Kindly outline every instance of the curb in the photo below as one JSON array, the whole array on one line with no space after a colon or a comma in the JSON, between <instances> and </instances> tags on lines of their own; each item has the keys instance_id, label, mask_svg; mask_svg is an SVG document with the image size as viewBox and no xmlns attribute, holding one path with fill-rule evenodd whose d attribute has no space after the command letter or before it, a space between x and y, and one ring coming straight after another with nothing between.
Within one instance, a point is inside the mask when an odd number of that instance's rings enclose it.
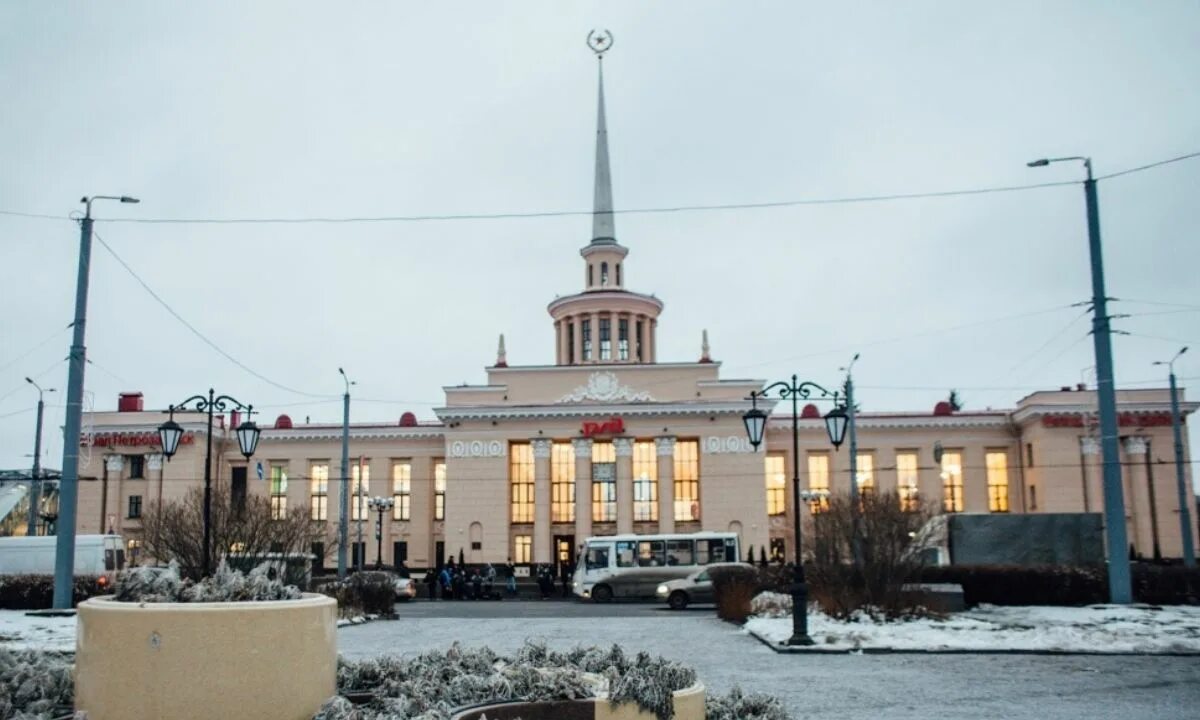
<instances>
[{"instance_id":1,"label":"curb","mask_svg":"<svg viewBox=\"0 0 1200 720\"><path fill-rule=\"evenodd\" d=\"M778 654L793 655L1019 655L1052 656L1114 657L1200 657L1200 651L1167 651L1161 652L1107 651L1081 651L1038 649L958 649L950 648L904 649L881 647L871 647L848 649L823 649L816 647L793 647L775 643L753 631L745 630L745 632Z\"/></svg>"}]
</instances>

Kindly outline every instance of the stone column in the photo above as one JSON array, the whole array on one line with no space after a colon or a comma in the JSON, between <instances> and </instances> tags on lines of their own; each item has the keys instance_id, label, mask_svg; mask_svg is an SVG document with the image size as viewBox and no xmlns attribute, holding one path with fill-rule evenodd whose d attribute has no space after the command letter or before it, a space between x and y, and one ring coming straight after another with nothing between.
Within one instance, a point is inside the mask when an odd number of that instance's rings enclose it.
<instances>
[{"instance_id":1,"label":"stone column","mask_svg":"<svg viewBox=\"0 0 1200 720\"><path fill-rule=\"evenodd\" d=\"M592 535L592 439L577 438L572 440L576 464L575 480L576 484L575 539L576 545L582 544L584 540Z\"/></svg>"},{"instance_id":2,"label":"stone column","mask_svg":"<svg viewBox=\"0 0 1200 720\"><path fill-rule=\"evenodd\" d=\"M554 332L555 350L556 364L560 365L564 364L563 351L563 322L560 320L554 322Z\"/></svg>"},{"instance_id":3,"label":"stone column","mask_svg":"<svg viewBox=\"0 0 1200 720\"><path fill-rule=\"evenodd\" d=\"M1135 547L1135 551L1148 558L1152 555L1153 542L1151 533L1150 510L1147 481L1144 466L1147 449L1147 438L1132 436L1124 439L1123 443L1127 458L1124 470L1126 477L1125 483L1127 516L1131 524L1129 528L1129 540Z\"/></svg>"},{"instance_id":4,"label":"stone column","mask_svg":"<svg viewBox=\"0 0 1200 720\"><path fill-rule=\"evenodd\" d=\"M118 524L121 517L119 505L121 495L120 490L124 464L124 455L110 455L105 457L105 475L102 485L102 491L99 534L107 534L109 527L108 516L114 516L113 530L119 532Z\"/></svg>"},{"instance_id":5,"label":"stone column","mask_svg":"<svg viewBox=\"0 0 1200 720\"><path fill-rule=\"evenodd\" d=\"M655 437L657 464L659 513L659 533L675 533L674 506L674 459L675 437Z\"/></svg>"},{"instance_id":6,"label":"stone column","mask_svg":"<svg viewBox=\"0 0 1200 720\"><path fill-rule=\"evenodd\" d=\"M580 364L582 361L582 335L581 320L582 316L578 315L574 315L569 318L573 328L573 339L572 337L573 350L572 354L573 360L573 364Z\"/></svg>"},{"instance_id":7,"label":"stone column","mask_svg":"<svg viewBox=\"0 0 1200 720\"><path fill-rule=\"evenodd\" d=\"M649 351L649 355L647 358L647 363L655 363L657 341L656 340L656 331L657 321L653 319L649 319L647 323L649 327L648 333L649 337L648 343Z\"/></svg>"},{"instance_id":8,"label":"stone column","mask_svg":"<svg viewBox=\"0 0 1200 720\"><path fill-rule=\"evenodd\" d=\"M1100 471L1099 459L1101 452L1101 448L1099 440L1093 437L1080 437L1082 488L1084 493L1083 500L1084 512L1103 512L1103 498L1102 475Z\"/></svg>"},{"instance_id":9,"label":"stone column","mask_svg":"<svg viewBox=\"0 0 1200 720\"><path fill-rule=\"evenodd\" d=\"M616 493L617 515L617 534L631 534L633 530L633 479L632 474L633 438L619 437L614 439L616 462Z\"/></svg>"},{"instance_id":10,"label":"stone column","mask_svg":"<svg viewBox=\"0 0 1200 720\"><path fill-rule=\"evenodd\" d=\"M535 504L533 550L533 562L538 563L551 563L553 558L553 549L551 545L551 480L550 476L551 440L542 438L538 438L531 441L534 458L535 478Z\"/></svg>"}]
</instances>

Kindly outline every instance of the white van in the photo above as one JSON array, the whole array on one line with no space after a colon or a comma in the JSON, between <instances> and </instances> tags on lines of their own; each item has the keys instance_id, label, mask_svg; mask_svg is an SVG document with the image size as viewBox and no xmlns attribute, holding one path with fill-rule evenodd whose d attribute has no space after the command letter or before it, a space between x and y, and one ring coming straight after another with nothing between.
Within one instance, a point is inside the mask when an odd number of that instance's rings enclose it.
<instances>
[{"instance_id":1,"label":"white van","mask_svg":"<svg viewBox=\"0 0 1200 720\"><path fill-rule=\"evenodd\" d=\"M14 537L0 537L0 575L32 574L41 575L54 575L57 536L18 536ZM111 580L114 575L125 567L124 541L120 535L76 535L74 572L76 576L90 575L105 576Z\"/></svg>"},{"instance_id":2,"label":"white van","mask_svg":"<svg viewBox=\"0 0 1200 720\"><path fill-rule=\"evenodd\" d=\"M616 599L655 600L658 585L671 580L686 577L700 568L716 563L737 562L741 553L737 533L719 532L699 532L688 534L621 535L591 537L586 540L573 577L574 594L601 604Z\"/></svg>"}]
</instances>

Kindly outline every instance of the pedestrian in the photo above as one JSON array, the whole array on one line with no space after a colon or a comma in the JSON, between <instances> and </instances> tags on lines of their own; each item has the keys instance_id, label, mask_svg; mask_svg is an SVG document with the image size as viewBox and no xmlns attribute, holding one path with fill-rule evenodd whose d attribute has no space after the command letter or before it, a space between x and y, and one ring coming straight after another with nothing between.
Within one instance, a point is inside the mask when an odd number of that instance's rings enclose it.
<instances>
[{"instance_id":1,"label":"pedestrian","mask_svg":"<svg viewBox=\"0 0 1200 720\"><path fill-rule=\"evenodd\" d=\"M549 598L552 592L553 580L550 569L543 563L538 570L538 582L541 593L541 599L545 600Z\"/></svg>"},{"instance_id":2,"label":"pedestrian","mask_svg":"<svg viewBox=\"0 0 1200 720\"><path fill-rule=\"evenodd\" d=\"M493 565L488 563L483 575L484 589L485 599L493 599L494 585L496 578L496 571Z\"/></svg>"},{"instance_id":3,"label":"pedestrian","mask_svg":"<svg viewBox=\"0 0 1200 720\"><path fill-rule=\"evenodd\" d=\"M459 601L465 599L466 585L466 581L462 567L455 569L452 579L452 596Z\"/></svg>"},{"instance_id":4,"label":"pedestrian","mask_svg":"<svg viewBox=\"0 0 1200 720\"><path fill-rule=\"evenodd\" d=\"M437 579L434 569L431 568L426 571L423 581L426 586L426 590L428 595L428 599L432 601L436 599Z\"/></svg>"},{"instance_id":5,"label":"pedestrian","mask_svg":"<svg viewBox=\"0 0 1200 720\"><path fill-rule=\"evenodd\" d=\"M396 573L400 578L411 579L411 573L404 560L401 560L398 564L396 568Z\"/></svg>"},{"instance_id":6,"label":"pedestrian","mask_svg":"<svg viewBox=\"0 0 1200 720\"><path fill-rule=\"evenodd\" d=\"M444 566L439 574L439 583L441 590L441 596L443 600L450 599L452 591L452 578L450 566Z\"/></svg>"},{"instance_id":7,"label":"pedestrian","mask_svg":"<svg viewBox=\"0 0 1200 720\"><path fill-rule=\"evenodd\" d=\"M477 600L483 599L483 579L478 569L475 569L471 577L472 599Z\"/></svg>"},{"instance_id":8,"label":"pedestrian","mask_svg":"<svg viewBox=\"0 0 1200 720\"><path fill-rule=\"evenodd\" d=\"M571 569L568 563L563 561L560 566L560 576L562 587L562 598L570 598L570 590L572 574Z\"/></svg>"},{"instance_id":9,"label":"pedestrian","mask_svg":"<svg viewBox=\"0 0 1200 720\"><path fill-rule=\"evenodd\" d=\"M517 593L515 570L516 569L510 556L505 566L506 580L506 592L511 597L515 597Z\"/></svg>"}]
</instances>

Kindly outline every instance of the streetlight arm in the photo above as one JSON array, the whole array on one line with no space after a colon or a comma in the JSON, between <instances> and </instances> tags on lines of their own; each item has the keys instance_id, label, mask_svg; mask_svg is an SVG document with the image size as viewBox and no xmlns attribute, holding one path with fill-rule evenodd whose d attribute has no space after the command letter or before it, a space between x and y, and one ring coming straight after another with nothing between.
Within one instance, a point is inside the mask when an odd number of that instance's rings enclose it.
<instances>
[{"instance_id":1,"label":"streetlight arm","mask_svg":"<svg viewBox=\"0 0 1200 720\"><path fill-rule=\"evenodd\" d=\"M799 383L783 381L778 381L755 393L751 392L753 397L768 397L772 391L777 391L778 398L787 399L794 395L804 399L809 399L815 390L821 398L832 398L836 403L839 393L829 390L814 382L806 381Z\"/></svg>"}]
</instances>

